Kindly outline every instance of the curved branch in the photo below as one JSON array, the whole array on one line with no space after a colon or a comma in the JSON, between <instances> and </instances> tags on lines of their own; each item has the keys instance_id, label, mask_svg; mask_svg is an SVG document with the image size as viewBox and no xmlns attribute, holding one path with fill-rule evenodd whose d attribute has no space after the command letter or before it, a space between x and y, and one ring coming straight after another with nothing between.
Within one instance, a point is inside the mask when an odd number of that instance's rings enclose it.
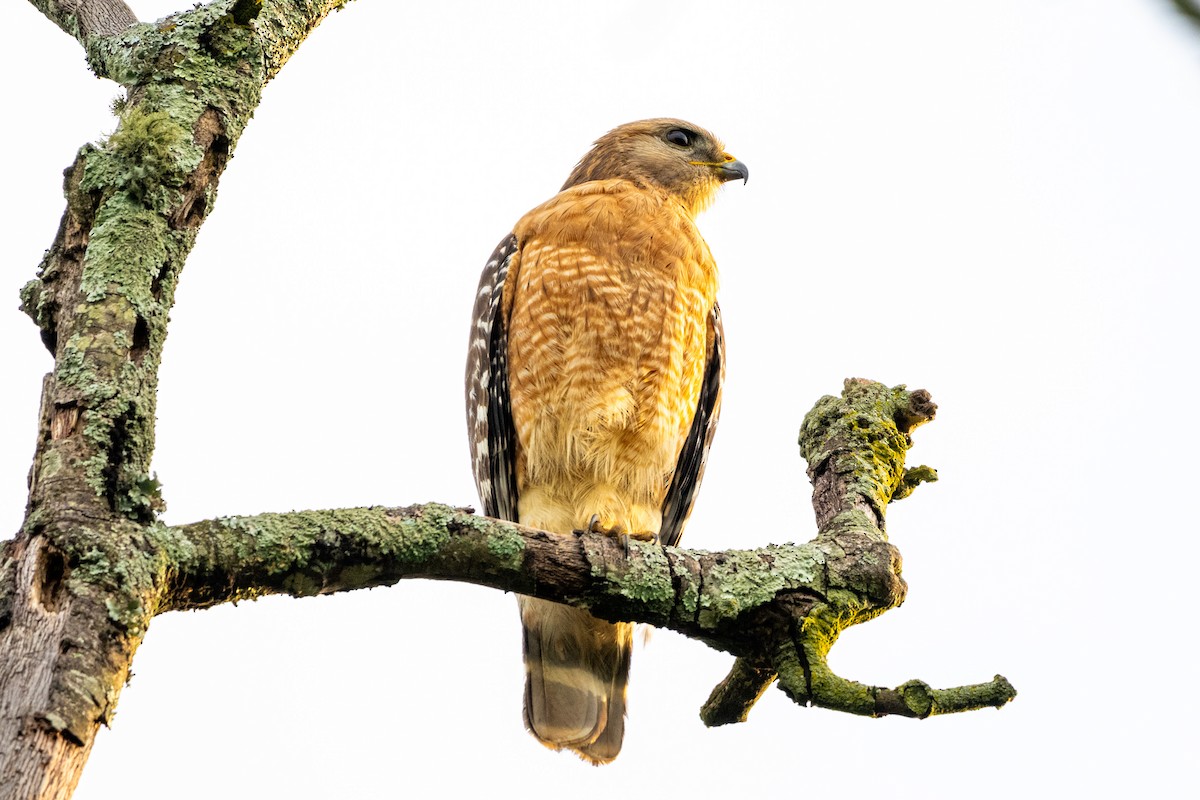
<instances>
[{"instance_id":1,"label":"curved branch","mask_svg":"<svg viewBox=\"0 0 1200 800\"><path fill-rule=\"evenodd\" d=\"M595 533L553 534L434 503L403 508L371 508L297 512L214 519L176 527L158 526L150 536L169 573L157 612L194 609L271 594L313 596L393 584L405 577L462 581L583 607L603 619L646 622L707 641L711 646L737 654L754 652L766 623L759 619L778 596L799 593L817 597L828 591L830 573L838 574L843 567L811 544L772 546L758 550L710 553L629 541Z\"/></svg>"},{"instance_id":2,"label":"curved branch","mask_svg":"<svg viewBox=\"0 0 1200 800\"><path fill-rule=\"evenodd\" d=\"M220 519L171 528L158 527L152 535L172 577L163 588L160 610L196 608L271 593L305 596L390 584L413 577L466 581L584 608L604 620L644 622L676 631L738 656L731 674L715 690L701 713L708 725L740 721L777 675L782 689L799 703L872 716L892 714L915 717L1003 705L1016 695L1010 684L999 676L990 683L939 690L915 680L895 689L867 686L836 676L825 658L842 630L901 604L905 594L898 551L886 541L882 525L886 504L936 475L927 466L906 471L903 462L913 428L932 419L936 408L926 392L887 388L869 381L847 380L841 398L824 397L806 419L801 441L814 485L814 504L822 524L817 538L806 544L714 553L617 540L601 534L556 535L438 505L300 512Z\"/></svg>"},{"instance_id":3,"label":"curved branch","mask_svg":"<svg viewBox=\"0 0 1200 800\"><path fill-rule=\"evenodd\" d=\"M263 83L273 78L309 35L329 14L342 8L347 0L313 0L301 3L266 0L218 0L176 13L155 24L140 25L136 31L130 31L139 21L123 0L30 0L45 16L82 44L88 52L89 63L97 75L111 78L129 87L148 77L145 70L161 70L163 61L154 55L175 44L175 30L195 26L210 27L215 20L227 19L239 27L253 26L256 47L241 57L257 71L260 62L264 68Z\"/></svg>"},{"instance_id":4,"label":"curved branch","mask_svg":"<svg viewBox=\"0 0 1200 800\"><path fill-rule=\"evenodd\" d=\"M258 5L263 7L255 24L257 36L263 47L267 80L272 79L296 51L305 38L330 14L343 8L348 0L309 0L303 3L253 0L238 0L245 6Z\"/></svg>"}]
</instances>

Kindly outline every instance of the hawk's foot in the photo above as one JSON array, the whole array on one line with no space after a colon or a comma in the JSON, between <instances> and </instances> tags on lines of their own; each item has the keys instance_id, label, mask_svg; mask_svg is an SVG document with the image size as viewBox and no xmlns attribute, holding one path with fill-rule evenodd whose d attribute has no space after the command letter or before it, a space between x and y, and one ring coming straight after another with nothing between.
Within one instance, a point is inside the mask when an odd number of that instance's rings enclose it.
<instances>
[{"instance_id":1,"label":"hawk's foot","mask_svg":"<svg viewBox=\"0 0 1200 800\"><path fill-rule=\"evenodd\" d=\"M659 534L653 531L635 532L626 532L622 525L617 524L609 528L602 527L599 514L593 514L586 528L573 530L575 534L591 533L607 535L617 538L620 542L627 558L630 552L629 541L632 539L645 542L659 543Z\"/></svg>"},{"instance_id":2,"label":"hawk's foot","mask_svg":"<svg viewBox=\"0 0 1200 800\"><path fill-rule=\"evenodd\" d=\"M602 534L617 537L625 534L624 527L618 524L608 529L601 527L600 518L598 514L593 514L590 519L587 527L581 530L578 529L572 532L577 534L588 533Z\"/></svg>"},{"instance_id":3,"label":"hawk's foot","mask_svg":"<svg viewBox=\"0 0 1200 800\"><path fill-rule=\"evenodd\" d=\"M660 544L659 533L651 531L641 532L622 533L617 536L622 546L626 559L630 554L630 550L629 541L634 540L652 543L656 545Z\"/></svg>"}]
</instances>

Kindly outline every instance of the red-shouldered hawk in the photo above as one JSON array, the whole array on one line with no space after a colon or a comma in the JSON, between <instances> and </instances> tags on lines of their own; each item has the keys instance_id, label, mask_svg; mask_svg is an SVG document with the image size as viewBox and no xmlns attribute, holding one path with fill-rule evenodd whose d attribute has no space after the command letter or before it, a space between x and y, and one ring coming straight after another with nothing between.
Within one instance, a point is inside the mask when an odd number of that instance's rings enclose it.
<instances>
[{"instance_id":1,"label":"red-shouldered hawk","mask_svg":"<svg viewBox=\"0 0 1200 800\"><path fill-rule=\"evenodd\" d=\"M676 545L693 505L718 417L724 362L715 262L694 221L726 180L748 178L747 167L726 153L718 139L695 125L676 119L653 119L621 126L600 138L572 172L558 195L523 216L487 262L478 290L467 367L467 414L476 482L486 514L560 534L586 528L658 536L665 545ZM622 744L632 625L598 620L580 609L520 596L526 669L525 722L536 738L553 749L569 748L593 763L610 762Z\"/></svg>"}]
</instances>

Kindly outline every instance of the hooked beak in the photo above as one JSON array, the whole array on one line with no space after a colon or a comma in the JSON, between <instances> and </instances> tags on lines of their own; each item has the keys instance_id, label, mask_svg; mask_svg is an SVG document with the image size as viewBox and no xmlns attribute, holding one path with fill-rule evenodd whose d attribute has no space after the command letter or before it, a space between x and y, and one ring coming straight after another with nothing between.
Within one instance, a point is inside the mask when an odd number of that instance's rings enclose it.
<instances>
[{"instance_id":1,"label":"hooked beak","mask_svg":"<svg viewBox=\"0 0 1200 800\"><path fill-rule=\"evenodd\" d=\"M742 178L744 184L748 182L749 172L748 167L740 161L736 160L732 160L722 163L717 166L722 182L738 178Z\"/></svg>"}]
</instances>

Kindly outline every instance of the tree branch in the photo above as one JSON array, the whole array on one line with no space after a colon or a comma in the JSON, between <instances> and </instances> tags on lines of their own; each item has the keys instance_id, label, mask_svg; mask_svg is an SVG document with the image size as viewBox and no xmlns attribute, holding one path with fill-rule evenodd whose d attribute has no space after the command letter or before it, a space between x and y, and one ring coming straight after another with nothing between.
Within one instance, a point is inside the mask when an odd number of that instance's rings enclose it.
<instances>
[{"instance_id":1,"label":"tree branch","mask_svg":"<svg viewBox=\"0 0 1200 800\"><path fill-rule=\"evenodd\" d=\"M141 24L123 0L30 0L43 14L84 46L92 69L98 76L110 78L128 87L162 75L164 63L173 64L180 51L180 33L195 27L210 29L216 21L226 20L238 27L253 27L255 49L245 57L264 66L263 83L273 78L311 32L331 13L344 7L348 0L306 0L302 2L282 2L274 0L216 0L169 16L153 24ZM157 56L170 47L175 54L167 62ZM206 48L192 45L181 50L202 54ZM196 66L191 60L183 66Z\"/></svg>"},{"instance_id":2,"label":"tree branch","mask_svg":"<svg viewBox=\"0 0 1200 800\"><path fill-rule=\"evenodd\" d=\"M1188 19L1195 25L1200 26L1200 8L1191 0L1170 0L1178 12Z\"/></svg>"},{"instance_id":3,"label":"tree branch","mask_svg":"<svg viewBox=\"0 0 1200 800\"><path fill-rule=\"evenodd\" d=\"M341 3L296 0L269 3L261 38L255 24L262 5L254 0L216 0L151 25L139 24L122 4L34 0L35 6L85 45L92 70L127 87L117 130L101 145L84 145L66 174L67 210L36 277L21 292L22 307L36 323L56 365L45 380L26 520L17 538L0 547L0 800L69 798L99 727L111 717L135 652L157 607L169 564L154 551L155 514L162 508L158 484L148 472L153 446L158 367L177 280L200 227L215 202L217 184L266 82L322 17Z\"/></svg>"},{"instance_id":4,"label":"tree branch","mask_svg":"<svg viewBox=\"0 0 1200 800\"><path fill-rule=\"evenodd\" d=\"M124 0L29 0L34 6L59 27L86 47L93 36L112 36L139 22Z\"/></svg>"},{"instance_id":5,"label":"tree branch","mask_svg":"<svg viewBox=\"0 0 1200 800\"><path fill-rule=\"evenodd\" d=\"M751 706L778 674L781 688L796 701L857 714L919 717L1005 704L1016 695L1005 679L942 691L915 680L894 689L866 686L838 677L827 665L827 654L842 630L901 604L905 594L899 554L883 535L883 514L891 497L935 476L927 466L905 471L902 459L913 428L933 418L935 407L927 394L852 379L840 398L824 397L807 417L800 441L809 463L821 533L810 543L713 553L616 540L600 534L556 535L438 505L300 512L220 519L171 528L157 527L152 535L172 577L162 589L161 610L196 608L273 593L306 596L391 584L412 577L466 581L585 608L604 620L644 622L676 631L738 656L732 671L708 700L701 715L711 725L744 720Z\"/></svg>"},{"instance_id":6,"label":"tree branch","mask_svg":"<svg viewBox=\"0 0 1200 800\"><path fill-rule=\"evenodd\" d=\"M272 79L296 51L305 38L331 13L342 9L349 0L308 0L284 3L277 0L268 0L261 4L263 8L256 25L256 33L263 46L267 80ZM240 1L249 4L248 0Z\"/></svg>"}]
</instances>

